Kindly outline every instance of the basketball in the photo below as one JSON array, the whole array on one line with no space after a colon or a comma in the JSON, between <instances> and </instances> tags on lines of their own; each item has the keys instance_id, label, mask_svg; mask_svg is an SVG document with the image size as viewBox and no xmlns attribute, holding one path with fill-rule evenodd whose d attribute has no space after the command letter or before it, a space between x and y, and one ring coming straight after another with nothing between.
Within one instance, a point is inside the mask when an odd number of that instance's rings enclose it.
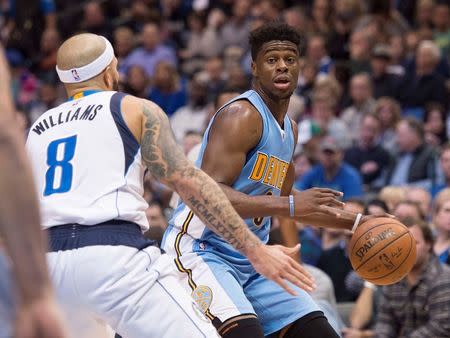
<instances>
[{"instance_id":1,"label":"basketball","mask_svg":"<svg viewBox=\"0 0 450 338\"><path fill-rule=\"evenodd\" d=\"M397 282L407 275L416 261L416 245L415 240L406 226L394 219L385 217L381 217L371 219L359 225L353 235L349 244L350 261L353 268L358 275L364 279L377 285L389 285Z\"/></svg>"}]
</instances>

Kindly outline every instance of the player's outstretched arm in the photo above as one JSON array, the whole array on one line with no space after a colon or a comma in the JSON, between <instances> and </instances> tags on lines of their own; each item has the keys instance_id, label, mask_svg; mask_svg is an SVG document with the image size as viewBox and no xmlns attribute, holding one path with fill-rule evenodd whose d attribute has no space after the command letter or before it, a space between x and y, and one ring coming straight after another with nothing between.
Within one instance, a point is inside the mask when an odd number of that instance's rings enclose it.
<instances>
[{"instance_id":1,"label":"player's outstretched arm","mask_svg":"<svg viewBox=\"0 0 450 338\"><path fill-rule=\"evenodd\" d=\"M59 316L54 303L45 261L45 243L40 225L37 199L35 195L31 172L25 152L23 136L15 120L15 111L10 91L10 77L2 46L0 45L0 107L0 235L4 241L6 249L13 263L13 269L18 291L18 313L16 337L63 337Z\"/></svg>"},{"instance_id":2,"label":"player's outstretched arm","mask_svg":"<svg viewBox=\"0 0 450 338\"><path fill-rule=\"evenodd\" d=\"M314 286L311 275L288 255L298 251L298 247L291 249L280 247L263 245L260 241L249 229L233 208L226 196L214 180L213 180L201 170L193 166L185 157L182 151L175 141L166 115L158 106L144 100L141 142L141 152L143 160L153 175L158 179L173 188L200 219L211 229L226 240L238 250L246 255L257 271L278 283L289 292L295 294L285 281L289 281L304 289L309 290Z\"/></svg>"}]
</instances>

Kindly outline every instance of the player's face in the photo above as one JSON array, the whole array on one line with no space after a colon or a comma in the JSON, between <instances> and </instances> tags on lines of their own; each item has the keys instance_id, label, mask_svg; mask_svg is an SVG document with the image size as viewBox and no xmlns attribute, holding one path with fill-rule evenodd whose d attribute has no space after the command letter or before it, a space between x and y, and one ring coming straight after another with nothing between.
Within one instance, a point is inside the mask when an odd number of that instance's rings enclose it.
<instances>
[{"instance_id":1,"label":"player's face","mask_svg":"<svg viewBox=\"0 0 450 338\"><path fill-rule=\"evenodd\" d=\"M288 41L271 41L264 44L258 54L256 59L252 64L252 73L260 87L267 94L276 99L286 99L290 97L296 88L299 74L299 54L297 46L293 43Z\"/></svg>"}]
</instances>

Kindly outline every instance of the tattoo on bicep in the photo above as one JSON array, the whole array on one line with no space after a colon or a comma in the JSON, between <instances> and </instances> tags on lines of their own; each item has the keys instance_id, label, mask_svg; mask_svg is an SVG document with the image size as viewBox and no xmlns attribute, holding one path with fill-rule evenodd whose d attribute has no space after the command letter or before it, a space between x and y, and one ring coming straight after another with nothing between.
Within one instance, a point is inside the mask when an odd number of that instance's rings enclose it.
<instances>
[{"instance_id":1,"label":"tattoo on bicep","mask_svg":"<svg viewBox=\"0 0 450 338\"><path fill-rule=\"evenodd\" d=\"M183 154L174 140L170 125L166 116L162 116L159 112L153 112L148 105L144 104L143 107L143 111L145 120L141 146L141 154L144 162L147 166L152 174L158 179L164 179L173 175L176 171L180 169L181 165L185 160Z\"/></svg>"}]
</instances>

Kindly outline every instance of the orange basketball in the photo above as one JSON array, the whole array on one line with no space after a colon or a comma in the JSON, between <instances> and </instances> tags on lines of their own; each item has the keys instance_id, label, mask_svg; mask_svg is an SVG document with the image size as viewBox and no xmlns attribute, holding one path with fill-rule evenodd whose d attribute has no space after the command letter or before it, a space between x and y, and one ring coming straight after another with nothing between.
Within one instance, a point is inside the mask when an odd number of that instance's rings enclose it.
<instances>
[{"instance_id":1,"label":"orange basketball","mask_svg":"<svg viewBox=\"0 0 450 338\"><path fill-rule=\"evenodd\" d=\"M359 225L353 235L349 244L349 249L351 265L358 275L364 279L377 285L389 285L397 282L407 275L415 263L416 259L416 245L415 240L406 226L394 219L386 217L380 217L371 219Z\"/></svg>"}]
</instances>

